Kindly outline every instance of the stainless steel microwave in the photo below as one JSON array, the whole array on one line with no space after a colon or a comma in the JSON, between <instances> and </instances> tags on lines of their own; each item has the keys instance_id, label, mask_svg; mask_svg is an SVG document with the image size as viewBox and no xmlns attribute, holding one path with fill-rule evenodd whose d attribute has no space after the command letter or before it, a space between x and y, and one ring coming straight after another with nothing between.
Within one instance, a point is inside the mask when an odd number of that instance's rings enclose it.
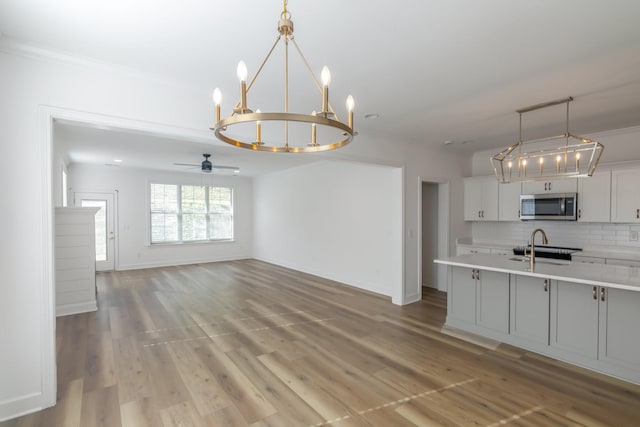
<instances>
[{"instance_id":1,"label":"stainless steel microwave","mask_svg":"<svg viewBox=\"0 0 640 427\"><path fill-rule=\"evenodd\" d=\"M577 193L557 193L555 194L544 194L520 195L520 220L556 220L573 221L577 220Z\"/></svg>"}]
</instances>

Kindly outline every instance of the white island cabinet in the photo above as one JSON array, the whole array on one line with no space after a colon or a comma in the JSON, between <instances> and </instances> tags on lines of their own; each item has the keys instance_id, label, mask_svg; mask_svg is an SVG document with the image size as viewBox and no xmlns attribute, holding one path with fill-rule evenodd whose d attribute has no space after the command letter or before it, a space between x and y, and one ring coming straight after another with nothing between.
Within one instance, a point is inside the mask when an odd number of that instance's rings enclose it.
<instances>
[{"instance_id":1,"label":"white island cabinet","mask_svg":"<svg viewBox=\"0 0 640 427\"><path fill-rule=\"evenodd\" d=\"M509 296L509 274L487 271L473 268L455 267L451 271L448 292L451 296L448 300L447 322L457 327L465 324L470 328L478 327L501 333L507 333L509 326L508 300Z\"/></svg>"},{"instance_id":2,"label":"white island cabinet","mask_svg":"<svg viewBox=\"0 0 640 427\"><path fill-rule=\"evenodd\" d=\"M606 366L606 370L622 377L625 371L640 371L640 309L640 292L585 285L560 281L552 294L551 303L551 346L562 351L570 352L577 357L590 359ZM597 368L598 364L589 363Z\"/></svg>"},{"instance_id":3,"label":"white island cabinet","mask_svg":"<svg viewBox=\"0 0 640 427\"><path fill-rule=\"evenodd\" d=\"M503 256L487 254L469 254L434 261L449 266L451 272L449 276L447 325L513 345L629 381L640 384L640 277L637 267L603 264L538 262L531 272L528 263L513 260L513 256Z\"/></svg>"},{"instance_id":4,"label":"white island cabinet","mask_svg":"<svg viewBox=\"0 0 640 427\"><path fill-rule=\"evenodd\" d=\"M606 288L599 288L598 294L599 302L599 346L598 359L608 365L608 369L617 372L617 376L623 376L625 371L640 372L640 292L635 292L623 290Z\"/></svg>"},{"instance_id":5,"label":"white island cabinet","mask_svg":"<svg viewBox=\"0 0 640 427\"><path fill-rule=\"evenodd\" d=\"M524 344L530 343L547 345L549 341L549 296L550 280L541 278L516 275L512 275L510 294L510 333L515 340Z\"/></svg>"},{"instance_id":6,"label":"white island cabinet","mask_svg":"<svg viewBox=\"0 0 640 427\"><path fill-rule=\"evenodd\" d=\"M470 324L475 324L476 318L476 288L475 269L459 267L452 270L451 278L448 289L448 294L452 296L447 300L447 309L448 316L461 322L466 322Z\"/></svg>"},{"instance_id":7,"label":"white island cabinet","mask_svg":"<svg viewBox=\"0 0 640 427\"><path fill-rule=\"evenodd\" d=\"M596 360L598 353L598 286L591 287L580 284L560 280L552 290L551 307L551 314L550 343L552 347Z\"/></svg>"}]
</instances>

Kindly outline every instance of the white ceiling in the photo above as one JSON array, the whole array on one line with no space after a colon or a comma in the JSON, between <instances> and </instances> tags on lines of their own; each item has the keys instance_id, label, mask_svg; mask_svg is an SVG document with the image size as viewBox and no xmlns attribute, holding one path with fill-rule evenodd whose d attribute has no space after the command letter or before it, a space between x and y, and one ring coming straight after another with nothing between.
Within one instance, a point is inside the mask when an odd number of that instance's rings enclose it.
<instances>
[{"instance_id":1,"label":"white ceiling","mask_svg":"<svg viewBox=\"0 0 640 427\"><path fill-rule=\"evenodd\" d=\"M330 66L333 77L331 94L334 106L341 112L344 98L350 93L356 98L356 126L362 140L368 135L409 143L438 145L449 139L456 142L448 147L468 152L503 146L517 137L518 108L572 95L576 100L571 104L571 131L583 134L640 124L640 1L632 0L603 1L599 0L446 0L391 2L372 0L335 0L313 1L291 0L289 4L298 43L317 75L324 64ZM277 36L276 25L282 6L281 0L255 0L170 2L159 0L111 0L107 2L80 0L3 0L0 4L0 31L6 38L190 82L206 88L221 87L228 104L237 97L236 63L244 58L252 76ZM168 156L152 160L157 164L199 162L203 144L180 143L167 139L155 143L149 135L127 134L121 148L144 163L150 147L163 147ZM563 132L564 113L563 109L525 114L525 138L554 135ZM266 111L282 92L273 81L282 81L279 57L273 58L261 78L270 83L259 90L257 83L251 102ZM57 131L72 141L106 138L104 130L60 124ZM311 86L310 91L292 90L292 106L302 108L318 102ZM239 163L238 149L222 150L214 155L214 163ZM78 159L102 145L75 145ZM363 120L364 114L380 113L378 120ZM246 172L264 162L244 166ZM292 75L300 66L300 60L292 66ZM279 156L277 161L299 163L294 161Z\"/></svg>"}]
</instances>

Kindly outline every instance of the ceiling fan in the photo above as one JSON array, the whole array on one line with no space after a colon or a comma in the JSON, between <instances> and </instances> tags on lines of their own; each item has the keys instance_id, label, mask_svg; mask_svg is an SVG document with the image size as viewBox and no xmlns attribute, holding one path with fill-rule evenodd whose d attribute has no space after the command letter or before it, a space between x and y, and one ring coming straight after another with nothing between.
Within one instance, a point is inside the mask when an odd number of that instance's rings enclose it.
<instances>
[{"instance_id":1,"label":"ceiling fan","mask_svg":"<svg viewBox=\"0 0 640 427\"><path fill-rule=\"evenodd\" d=\"M209 157L211 157L211 154L203 154L204 158L201 164L193 164L177 163L173 163L174 165L181 166L200 167L202 173L212 173L213 169L224 170L232 170L234 174L239 174L240 170L237 166L214 165L210 160L209 162Z\"/></svg>"}]
</instances>

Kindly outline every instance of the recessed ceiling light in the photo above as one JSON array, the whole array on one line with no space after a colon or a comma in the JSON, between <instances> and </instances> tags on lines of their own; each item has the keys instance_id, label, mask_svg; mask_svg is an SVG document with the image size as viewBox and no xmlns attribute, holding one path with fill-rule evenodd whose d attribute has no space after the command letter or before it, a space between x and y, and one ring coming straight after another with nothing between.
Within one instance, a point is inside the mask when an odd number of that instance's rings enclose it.
<instances>
[{"instance_id":1,"label":"recessed ceiling light","mask_svg":"<svg viewBox=\"0 0 640 427\"><path fill-rule=\"evenodd\" d=\"M365 114L364 117L366 119L376 119L380 118L380 114L376 113L367 113L369 114Z\"/></svg>"},{"instance_id":2,"label":"recessed ceiling light","mask_svg":"<svg viewBox=\"0 0 640 427\"><path fill-rule=\"evenodd\" d=\"M451 140L445 140L444 143L444 145L450 145L455 143L455 141Z\"/></svg>"},{"instance_id":3,"label":"recessed ceiling light","mask_svg":"<svg viewBox=\"0 0 640 427\"><path fill-rule=\"evenodd\" d=\"M124 161L121 159L114 159L113 161L116 163L121 163Z\"/></svg>"}]
</instances>

